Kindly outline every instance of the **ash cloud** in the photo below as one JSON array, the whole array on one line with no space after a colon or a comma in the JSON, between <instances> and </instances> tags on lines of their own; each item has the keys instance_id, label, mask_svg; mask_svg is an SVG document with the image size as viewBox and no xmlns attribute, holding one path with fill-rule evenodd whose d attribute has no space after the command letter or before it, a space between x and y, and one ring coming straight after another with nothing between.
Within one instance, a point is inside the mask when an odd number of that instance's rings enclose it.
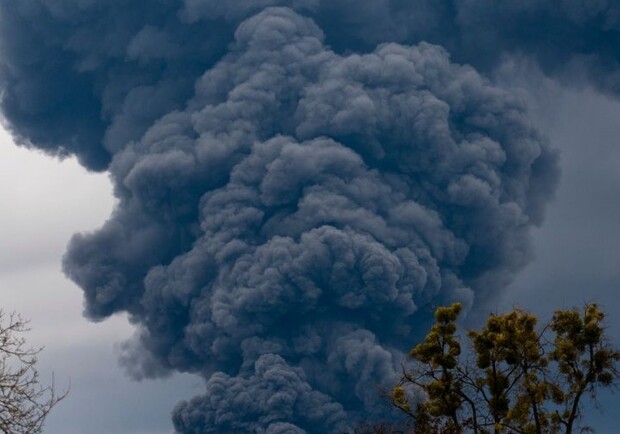
<instances>
[{"instance_id":1,"label":"ash cloud","mask_svg":"<svg viewBox=\"0 0 620 434\"><path fill-rule=\"evenodd\" d=\"M354 7L351 2L290 1L230 2L162 0L144 16L138 1L115 2L22 0L1 2L3 112L20 140L57 154L74 153L87 168L108 169L120 204L100 231L74 236L64 260L64 271L84 290L86 316L97 321L124 310L139 329L133 342L127 343L123 361L136 377L158 376L174 370L200 373L206 380L205 394L177 406L172 418L179 433L244 432L287 433L339 432L356 420L385 412L376 387L390 384L398 373L402 352L420 335L434 305L456 300L479 306L493 297L530 258L528 229L542 221L544 206L553 193L558 175L557 156L531 124L520 97L494 86L471 67L453 62L445 49L425 42L410 46L390 42L367 48L384 41L416 42L411 32L402 26L409 14L395 14L394 3L375 2L373 8ZM427 23L428 30L455 10L419 2L420 8L438 20ZM381 19L362 32L371 15ZM338 24L344 10L352 13Z\"/></svg>"},{"instance_id":2,"label":"ash cloud","mask_svg":"<svg viewBox=\"0 0 620 434\"><path fill-rule=\"evenodd\" d=\"M317 432L328 432L340 429L343 433L347 429L346 416L341 405L330 400L328 396L316 391L305 381L303 369L292 368L279 356L272 354L261 355L256 361L252 375L248 378L232 378L223 373L217 373L210 378L206 385L207 392L204 396L196 397L190 401L182 403L175 409L174 422L179 432L212 432L215 426L221 432L263 432L267 434L302 434L306 432L295 425L284 421L289 420L301 421L302 425L311 426Z\"/></svg>"},{"instance_id":3,"label":"ash cloud","mask_svg":"<svg viewBox=\"0 0 620 434\"><path fill-rule=\"evenodd\" d=\"M192 93L194 80L221 55L230 39L230 25L216 18L206 25L190 23L177 17L179 5L176 1L158 1L156 7L144 7L144 2L117 0L102 2L90 0L26 0L17 2L4 0L0 4L0 85L2 89L2 111L8 122L8 126L18 141L60 156L75 154L88 169L101 170L107 167L113 154L131 140L138 139L155 119L181 106Z\"/></svg>"},{"instance_id":4,"label":"ash cloud","mask_svg":"<svg viewBox=\"0 0 620 434\"><path fill-rule=\"evenodd\" d=\"M376 44L385 42L414 43L425 41L445 46L457 61L471 64L481 71L490 72L508 57L523 56L534 60L545 73L570 85L583 86L586 82L604 93L617 97L620 92L620 57L617 49L620 44L620 4L613 0L561 0L552 2L543 0L445 0L441 1L429 0L400 1L396 0L373 0L359 1L347 0L325 1L316 10L315 15L328 37L328 43L341 51L373 49Z\"/></svg>"},{"instance_id":5,"label":"ash cloud","mask_svg":"<svg viewBox=\"0 0 620 434\"><path fill-rule=\"evenodd\" d=\"M312 21L284 8L264 11L239 25L230 52L198 80L185 110L173 112L156 121L140 139L116 153L110 167L121 202L113 217L98 233L75 236L65 259L65 272L85 289L88 315L98 319L124 309L142 328L125 360L142 376L173 369L203 373L209 379L206 395L176 408L174 419L179 432L269 429L273 423L289 423L309 432L338 432L346 411L348 420L382 411L376 388L395 379L402 342L413 341L417 312L430 304L458 299L470 305L475 299L489 296L528 259L527 229L542 218L542 206L554 184L556 161L542 137L530 127L520 99L492 86L471 68L451 63L444 49L426 44L415 47L387 44L369 54L342 56L324 47L322 30ZM261 364L275 358L284 378L300 370L282 393L296 397L233 411L232 390L244 390L253 397L275 390ZM325 405L339 417L316 416L329 426L320 428L304 415L325 413Z\"/></svg>"},{"instance_id":6,"label":"ash cloud","mask_svg":"<svg viewBox=\"0 0 620 434\"><path fill-rule=\"evenodd\" d=\"M327 44L338 53L369 52L382 43L416 44L423 41L444 46L456 62L469 64L488 74L508 56L525 56L534 59L545 73L578 85L589 83L606 93L617 95L620 90L618 46L620 42L620 7L613 1L563 0L559 2L510 0L406 0L237 0L224 2L212 0L161 0L147 6L136 0L111 0L104 2L89 0L0 0L0 85L2 89L1 108L7 124L19 142L61 156L73 154L90 170L105 170L114 155L130 141L139 140L156 119L174 110L183 110L185 102L192 96L194 81L224 56L240 22L270 6L288 7L313 19L325 33Z\"/></svg>"}]
</instances>

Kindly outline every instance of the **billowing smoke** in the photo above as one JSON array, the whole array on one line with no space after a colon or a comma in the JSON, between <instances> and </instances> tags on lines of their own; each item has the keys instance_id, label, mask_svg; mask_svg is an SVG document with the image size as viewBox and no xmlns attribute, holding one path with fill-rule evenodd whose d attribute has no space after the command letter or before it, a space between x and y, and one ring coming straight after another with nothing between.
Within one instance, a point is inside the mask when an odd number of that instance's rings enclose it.
<instances>
[{"instance_id":1,"label":"billowing smoke","mask_svg":"<svg viewBox=\"0 0 620 434\"><path fill-rule=\"evenodd\" d=\"M58 155L75 154L89 169L102 170L107 167L113 155L130 141L138 140L156 119L173 110L181 110L192 95L195 80L225 54L238 24L268 6L286 6L314 19L324 32L327 44L338 53L370 52L379 44L387 42L414 44L424 41L444 46L457 62L470 64L487 73L507 56L516 55L530 57L547 73L575 83L589 82L605 92L620 93L620 4L609 0L461 0L158 0L147 5L137 0L0 0L0 84L2 91L1 109L18 141Z\"/></svg>"},{"instance_id":2,"label":"billowing smoke","mask_svg":"<svg viewBox=\"0 0 620 434\"><path fill-rule=\"evenodd\" d=\"M123 362L136 377L154 377L174 370L199 373L206 379L206 392L176 407L172 418L179 433L319 433L344 431L355 420L382 416L385 410L377 387L393 383L403 353L422 332L433 306L458 299L469 306L491 299L530 258L528 230L542 221L543 209L554 189L558 173L556 156L529 122L524 104L517 96L498 88L470 67L453 63L444 48L426 43L411 46L387 43L367 48L384 40L415 41L416 26L430 35L456 8L420 1L415 12L408 2L368 2L368 10L355 1L258 1L160 0L156 2L76 0L1 0L0 6L2 109L13 132L24 143L59 155L75 154L87 168L109 170L119 204L101 230L73 237L64 260L65 273L84 289L87 316L98 321L120 311L128 312L138 329L135 340L126 344Z\"/></svg>"}]
</instances>

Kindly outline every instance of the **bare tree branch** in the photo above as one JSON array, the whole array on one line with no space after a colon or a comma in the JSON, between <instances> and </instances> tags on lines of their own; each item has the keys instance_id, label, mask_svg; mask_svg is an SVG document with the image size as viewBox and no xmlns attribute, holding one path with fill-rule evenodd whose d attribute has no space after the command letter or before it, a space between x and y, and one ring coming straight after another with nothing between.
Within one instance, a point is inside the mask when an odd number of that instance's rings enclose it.
<instances>
[{"instance_id":1,"label":"bare tree branch","mask_svg":"<svg viewBox=\"0 0 620 434\"><path fill-rule=\"evenodd\" d=\"M30 331L29 322L25 320L18 314L14 313L6 314L0 309L0 431L12 434L34 434L42 432L45 420L52 408L67 396L69 389L57 393L53 376L49 385L45 385L40 382L39 373L37 369L38 356L42 349L27 346L26 340L22 335Z\"/></svg>"}]
</instances>

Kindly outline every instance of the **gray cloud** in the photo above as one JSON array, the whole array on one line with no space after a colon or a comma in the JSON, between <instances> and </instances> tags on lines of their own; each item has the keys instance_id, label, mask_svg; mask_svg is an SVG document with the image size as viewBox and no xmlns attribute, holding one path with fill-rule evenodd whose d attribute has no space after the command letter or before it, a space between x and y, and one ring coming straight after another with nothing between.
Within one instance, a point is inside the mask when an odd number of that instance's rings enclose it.
<instances>
[{"instance_id":1,"label":"gray cloud","mask_svg":"<svg viewBox=\"0 0 620 434\"><path fill-rule=\"evenodd\" d=\"M92 169L104 169L109 162L112 154L130 140L139 138L147 127L157 118L182 104L184 98L191 94L194 79L222 53L230 36L223 28L230 27L219 21L194 25L178 19L176 13L179 6L173 1L158 2L158 7L144 8L143 2L114 0L104 4L88 0L70 0L59 2L48 0L26 0L21 2L3 1L0 5L0 84L2 88L2 111L18 141L28 143L57 155L76 154L83 164Z\"/></svg>"},{"instance_id":2,"label":"gray cloud","mask_svg":"<svg viewBox=\"0 0 620 434\"><path fill-rule=\"evenodd\" d=\"M542 222L544 205L552 195L558 175L557 157L531 123L521 98L496 87L470 67L452 63L445 49L426 43L410 46L388 43L360 55L346 51L384 40L415 40L401 25L408 13L398 14L385 1L345 18L353 34L336 37L340 10L354 10L347 0L328 6L309 0L291 4L316 21L287 8L268 8L259 13L256 1L222 5L209 1L163 2L144 16L137 2L100 3L73 0L61 3L28 0L18 3L0 2L3 23L15 18L25 27L0 27L5 39L0 74L4 89L3 110L18 136L54 153L75 152L89 168L108 168L119 203L111 218L97 232L75 235L63 262L65 271L85 292L87 317L98 320L125 310L139 329L122 358L136 377L159 376L173 370L201 373L207 380L206 394L178 406L173 417L178 432L220 432L232 430L284 433L337 431L355 419L383 412L376 387L393 382L403 350L419 335L435 304L456 300L480 306L492 299L530 259L529 228ZM362 35L365 12L381 18ZM70 92L42 92L47 82ZM48 74L33 74L50 65L59 67ZM290 2L264 1L259 6L286 5ZM426 4L428 13L443 15L452 9L436 11ZM246 397L274 396L263 401Z\"/></svg>"},{"instance_id":3,"label":"gray cloud","mask_svg":"<svg viewBox=\"0 0 620 434\"><path fill-rule=\"evenodd\" d=\"M444 50L424 43L417 47L386 45L367 55L341 56L323 47L323 32L311 21L285 9L268 9L239 26L231 52L199 79L185 110L172 112L154 123L142 137L115 154L110 168L120 203L112 219L98 232L74 237L65 260L65 270L86 292L88 314L97 319L126 309L143 328L124 358L138 376L157 375L167 369L201 372L208 378L217 370L216 379L258 394L270 389L255 370L256 363L271 353L305 373L303 384L313 389L312 395L330 397L305 400L305 406L334 401L353 417L359 408L369 415L380 408L377 386L393 380L402 343L421 331L414 326L419 308L457 298L471 305L475 297L488 298L529 258L527 230L542 218L542 206L552 191L557 173L556 160L541 136L530 127L521 100L496 88L470 68L451 64ZM206 396L178 408L175 418L179 432L190 432L195 416L205 424L202 430L249 429L248 421L295 423L300 429L323 433L294 409L262 408L251 410L267 419L236 415L222 422L213 414L230 405L230 398L211 399L218 389L212 381Z\"/></svg>"},{"instance_id":4,"label":"gray cloud","mask_svg":"<svg viewBox=\"0 0 620 434\"><path fill-rule=\"evenodd\" d=\"M312 426L316 432L338 432L346 429L346 416L341 405L333 402L325 395L316 391L305 381L303 370L289 367L281 357L271 354L264 354L256 360L253 375L248 378L230 377L222 373L214 374L207 383L205 395L179 404L175 410L173 420L177 429L183 432L202 432L206 433L243 431L270 434L300 434L306 432L297 426L281 420L291 420L300 421L306 426Z\"/></svg>"},{"instance_id":5,"label":"gray cloud","mask_svg":"<svg viewBox=\"0 0 620 434\"><path fill-rule=\"evenodd\" d=\"M458 2L429 0L399 1L377 0L275 0L218 2L210 0L164 0L145 8L143 2L113 0L103 3L90 0L25 0L18 2L2 0L0 6L0 84L3 90L1 105L9 127L20 143L35 146L57 155L75 154L90 169L101 170L106 168L114 154L129 141L138 140L155 120L173 110L181 110L192 93L195 80L225 54L238 23L268 6L288 6L312 17L325 32L327 44L340 53L372 51L377 44L388 42L414 44L425 41L446 46L458 62L470 63L480 70L490 71L507 55L526 55L536 60L546 73L577 83L589 81L600 89L616 94L618 90L618 46L620 15L618 6L608 1L565 0L561 2L472 0Z\"/></svg>"}]
</instances>

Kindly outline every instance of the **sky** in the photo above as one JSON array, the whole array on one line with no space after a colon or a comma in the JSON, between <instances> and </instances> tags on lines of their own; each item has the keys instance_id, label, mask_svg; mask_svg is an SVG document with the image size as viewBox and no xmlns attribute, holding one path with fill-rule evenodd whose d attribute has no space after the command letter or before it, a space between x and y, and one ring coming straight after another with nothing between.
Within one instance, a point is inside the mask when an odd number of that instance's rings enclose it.
<instances>
[{"instance_id":1,"label":"sky","mask_svg":"<svg viewBox=\"0 0 620 434\"><path fill-rule=\"evenodd\" d=\"M0 218L2 252L0 256L0 303L5 313L17 311L30 321L31 331L24 336L32 347L44 346L38 364L43 384L49 384L53 374L58 392L69 387L70 393L48 418L44 432L54 434L110 433L153 434L171 432L170 410L177 401L200 389L201 380L192 376L178 376L164 380L139 382L131 380L119 365L117 345L132 335L132 328L121 314L106 323L96 324L85 320L79 289L62 274L59 264L69 238L76 230L93 230L107 218L114 204L109 181L105 175L88 173L72 159L61 161L14 145L9 135L3 130L0 134L0 198L3 208Z\"/></svg>"},{"instance_id":2,"label":"sky","mask_svg":"<svg viewBox=\"0 0 620 434\"><path fill-rule=\"evenodd\" d=\"M385 418L386 405L375 389L396 382L408 346L424 334L435 306L459 301L470 320L517 305L548 317L554 309L597 301L609 312L617 311L619 166L620 8L613 2L566 0L555 6L539 1L447 0L268 0L254 1L162 0L145 9L139 0L44 0L0 1L0 108L5 128L1 150L0 278L2 306L32 319L32 344L46 345L40 368L59 385L71 384L71 394L49 419L48 432L191 433L254 432L269 434L309 434L346 431L361 418ZM615 422L607 415L592 416L601 431L609 431ZM617 342L620 332L612 314L609 331Z\"/></svg>"},{"instance_id":3,"label":"sky","mask_svg":"<svg viewBox=\"0 0 620 434\"><path fill-rule=\"evenodd\" d=\"M598 303L607 314L608 333L616 347L620 342L620 317L616 314L620 308L618 289L620 282L620 231L617 224L620 219L620 152L618 144L620 129L617 120L620 115L620 103L587 89L581 91L565 90L555 95L555 109L542 116L552 143L561 150L562 179L555 200L551 203L544 225L533 232L535 258L506 290L503 304L498 306L499 310L519 306L538 314L540 318L549 318L555 309L579 307L587 303ZM597 433L614 433L620 425L615 410L620 404L620 396L616 393L602 393L600 399L601 409L591 409L587 416Z\"/></svg>"}]
</instances>

